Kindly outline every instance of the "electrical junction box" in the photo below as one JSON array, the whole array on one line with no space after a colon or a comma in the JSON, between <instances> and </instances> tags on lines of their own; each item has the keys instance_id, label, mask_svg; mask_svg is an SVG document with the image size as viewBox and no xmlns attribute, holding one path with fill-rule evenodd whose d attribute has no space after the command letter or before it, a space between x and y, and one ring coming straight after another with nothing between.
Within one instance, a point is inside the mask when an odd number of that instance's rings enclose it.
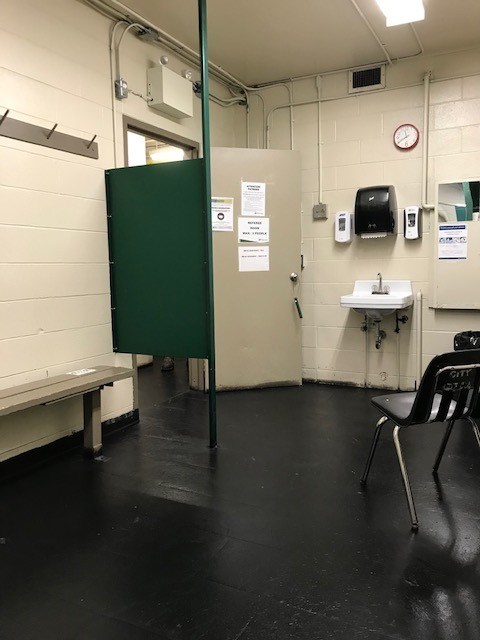
<instances>
[{"instance_id":1,"label":"electrical junction box","mask_svg":"<svg viewBox=\"0 0 480 640\"><path fill-rule=\"evenodd\" d=\"M185 118L193 116L193 96L192 83L163 65L159 65L147 70L147 89L150 107L165 114L178 118Z\"/></svg>"}]
</instances>

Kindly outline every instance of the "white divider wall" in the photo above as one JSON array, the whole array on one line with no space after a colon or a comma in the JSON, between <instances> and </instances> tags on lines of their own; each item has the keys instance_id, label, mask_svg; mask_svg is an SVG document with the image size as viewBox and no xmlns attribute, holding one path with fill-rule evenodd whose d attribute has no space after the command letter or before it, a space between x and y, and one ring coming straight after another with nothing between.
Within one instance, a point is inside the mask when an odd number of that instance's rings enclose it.
<instances>
[{"instance_id":1,"label":"white divider wall","mask_svg":"<svg viewBox=\"0 0 480 640\"><path fill-rule=\"evenodd\" d=\"M10 116L47 127L58 122L58 131L87 138L97 135L100 160L93 160L0 137L0 232L2 237L0 260L0 389L102 363L131 367L131 356L113 354L112 349L104 171L114 165L109 58L109 35L111 22L76 0L2 0L0 7L0 113L10 108ZM0 460L52 441L82 428L81 400L75 399L48 408L42 407L0 419ZM123 165L123 137L121 113L193 140L201 140L200 103L195 98L195 118L183 121L164 118L151 111L142 99L130 96L124 103L117 103L119 164ZM122 73L132 89L145 93L147 66L157 63L162 51L127 34L121 49ZM102 419L113 418L131 411L133 404L132 381L127 379L102 392ZM245 110L237 107L226 109L212 105L212 144L233 146L233 124ZM178 70L187 66L171 57L171 68ZM224 90L213 83L217 95L225 95Z\"/></svg>"}]
</instances>

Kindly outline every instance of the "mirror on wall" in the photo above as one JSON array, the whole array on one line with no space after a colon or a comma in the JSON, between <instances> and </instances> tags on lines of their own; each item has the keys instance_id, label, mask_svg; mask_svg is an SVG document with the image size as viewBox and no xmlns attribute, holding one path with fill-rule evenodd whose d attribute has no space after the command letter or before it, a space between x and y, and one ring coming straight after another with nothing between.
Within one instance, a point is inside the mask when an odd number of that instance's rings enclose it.
<instances>
[{"instance_id":1,"label":"mirror on wall","mask_svg":"<svg viewBox=\"0 0 480 640\"><path fill-rule=\"evenodd\" d=\"M478 290L478 275L480 271L480 225L479 218L480 180L466 179L462 181L438 184L438 197L435 215L436 223L432 237L433 278L431 294L433 308L459 310L480 310L480 297L471 293Z\"/></svg>"},{"instance_id":2,"label":"mirror on wall","mask_svg":"<svg viewBox=\"0 0 480 640\"><path fill-rule=\"evenodd\" d=\"M437 211L439 223L470 221L478 219L479 210L480 181L465 181L452 183L440 184L438 190L438 206Z\"/></svg>"}]
</instances>

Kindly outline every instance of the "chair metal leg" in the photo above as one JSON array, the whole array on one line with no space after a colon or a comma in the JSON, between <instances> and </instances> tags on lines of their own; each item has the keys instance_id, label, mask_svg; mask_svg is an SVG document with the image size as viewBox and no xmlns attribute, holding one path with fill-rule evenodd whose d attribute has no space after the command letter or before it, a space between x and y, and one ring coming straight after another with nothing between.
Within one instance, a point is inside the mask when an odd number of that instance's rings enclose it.
<instances>
[{"instance_id":1,"label":"chair metal leg","mask_svg":"<svg viewBox=\"0 0 480 640\"><path fill-rule=\"evenodd\" d=\"M478 444L480 448L480 430L477 424L473 418L469 417L468 416L468 421L469 421L471 425Z\"/></svg>"},{"instance_id":2,"label":"chair metal leg","mask_svg":"<svg viewBox=\"0 0 480 640\"><path fill-rule=\"evenodd\" d=\"M454 425L456 420L450 420L447 425L446 431L445 432L438 452L436 458L433 468L433 474L437 474L442 459L448 442Z\"/></svg>"},{"instance_id":3,"label":"chair metal leg","mask_svg":"<svg viewBox=\"0 0 480 640\"><path fill-rule=\"evenodd\" d=\"M361 479L361 484L364 485L366 484L369 473L375 452L377 447L380 434L382 426L390 419L384 416L377 422L376 428L371 446L363 475Z\"/></svg>"},{"instance_id":4,"label":"chair metal leg","mask_svg":"<svg viewBox=\"0 0 480 640\"><path fill-rule=\"evenodd\" d=\"M401 472L405 490L411 521L411 527L413 531L418 531L418 520L407 471L399 439L399 433L400 427L395 426L393 433L393 437Z\"/></svg>"}]
</instances>

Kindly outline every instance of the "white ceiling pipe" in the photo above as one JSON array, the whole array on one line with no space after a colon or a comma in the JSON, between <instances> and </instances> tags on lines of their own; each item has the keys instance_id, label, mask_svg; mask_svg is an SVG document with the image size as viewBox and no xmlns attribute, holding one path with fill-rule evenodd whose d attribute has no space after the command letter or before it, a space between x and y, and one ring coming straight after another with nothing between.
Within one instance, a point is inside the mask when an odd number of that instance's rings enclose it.
<instances>
[{"instance_id":1,"label":"white ceiling pipe","mask_svg":"<svg viewBox=\"0 0 480 640\"><path fill-rule=\"evenodd\" d=\"M382 42L373 28L371 24L362 11L355 0L349 0L363 20L366 25L376 41L382 50L389 64L391 65L392 61L388 52L386 48Z\"/></svg>"},{"instance_id":2,"label":"white ceiling pipe","mask_svg":"<svg viewBox=\"0 0 480 640\"><path fill-rule=\"evenodd\" d=\"M111 96L112 114L113 152L114 150L114 168L118 167L117 136L116 103L115 90L115 74L116 61L117 59L115 55L115 39L117 30L120 26L129 24L124 21L118 21L112 27L110 36L109 51L110 73Z\"/></svg>"},{"instance_id":3,"label":"white ceiling pipe","mask_svg":"<svg viewBox=\"0 0 480 640\"><path fill-rule=\"evenodd\" d=\"M118 0L94 0L94 4L112 9L112 5L117 8L124 18L129 18L134 20L142 24L142 26L150 28L159 34L159 41L175 51L192 62L195 61L198 65L200 61L200 56L198 52L192 49L167 33L151 22L122 3ZM226 81L245 90L249 90L246 85L229 73L217 65L209 61L209 66L212 71L220 76ZM90 3L92 0L85 0Z\"/></svg>"},{"instance_id":4,"label":"white ceiling pipe","mask_svg":"<svg viewBox=\"0 0 480 640\"><path fill-rule=\"evenodd\" d=\"M318 120L317 161L318 175L318 202L319 204L323 202L323 161L322 144L323 146L322 137L322 117L321 119L322 112L321 103L322 77L317 75L316 80L316 84L318 103L318 108L317 112Z\"/></svg>"},{"instance_id":5,"label":"white ceiling pipe","mask_svg":"<svg viewBox=\"0 0 480 640\"><path fill-rule=\"evenodd\" d=\"M200 57L197 52L173 37L122 3L118 0L80 0L100 11L103 15L107 15L106 10L114 14L116 19L125 19L129 22L134 19L143 26L155 30L160 36L159 40L152 42L170 49L192 64L199 65ZM264 88L283 85L290 91L287 83L294 81L335 74L356 69L351 67L333 70L321 73L308 74L254 85L247 85L221 67L209 61L209 67L213 76L228 85L233 85L246 91L255 92ZM372 64L381 64L386 61L392 65L392 59L368 20L354 0L350 0L359 13L384 53L386 59ZM411 25L420 48L417 54L396 58L395 62L413 58L423 53L423 48L415 28ZM119 8L115 9L112 5Z\"/></svg>"},{"instance_id":6,"label":"white ceiling pipe","mask_svg":"<svg viewBox=\"0 0 480 640\"><path fill-rule=\"evenodd\" d=\"M416 386L417 391L423 374L423 352L422 337L423 325L423 296L421 291L418 291L416 295L416 300L414 309L416 317Z\"/></svg>"},{"instance_id":7,"label":"white ceiling pipe","mask_svg":"<svg viewBox=\"0 0 480 640\"><path fill-rule=\"evenodd\" d=\"M424 211L429 210L433 210L436 206L432 204L428 204L428 168L429 138L429 125L430 103L430 90L431 70L424 74L424 101L423 134L422 157L422 208Z\"/></svg>"}]
</instances>

